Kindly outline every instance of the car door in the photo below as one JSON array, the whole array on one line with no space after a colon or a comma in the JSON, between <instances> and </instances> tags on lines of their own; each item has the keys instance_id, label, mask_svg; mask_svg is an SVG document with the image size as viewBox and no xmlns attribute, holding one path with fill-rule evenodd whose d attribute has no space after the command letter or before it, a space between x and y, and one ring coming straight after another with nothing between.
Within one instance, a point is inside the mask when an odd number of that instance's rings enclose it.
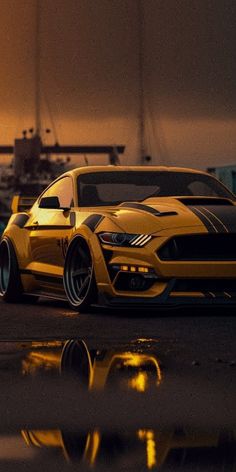
<instances>
[{"instance_id":1,"label":"car door","mask_svg":"<svg viewBox=\"0 0 236 472\"><path fill-rule=\"evenodd\" d=\"M63 271L64 261L69 239L72 232L74 224L73 217L74 196L73 185L73 180L69 175L58 180L47 189L42 195L27 225L30 232L30 248L31 258L30 269L33 273L57 277L62 275Z\"/></svg>"}]
</instances>

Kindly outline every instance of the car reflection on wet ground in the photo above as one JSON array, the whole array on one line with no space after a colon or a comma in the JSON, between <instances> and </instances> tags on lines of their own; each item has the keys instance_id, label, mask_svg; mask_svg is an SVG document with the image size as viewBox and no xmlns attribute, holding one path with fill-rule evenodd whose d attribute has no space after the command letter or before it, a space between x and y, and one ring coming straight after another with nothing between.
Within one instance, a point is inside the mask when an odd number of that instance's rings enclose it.
<instances>
[{"instance_id":1,"label":"car reflection on wet ground","mask_svg":"<svg viewBox=\"0 0 236 472\"><path fill-rule=\"evenodd\" d=\"M0 470L91 470L115 470L138 471L152 470L175 471L227 471L236 470L235 373L225 362L218 362L218 370L208 368L204 375L197 367L192 375L192 365L181 374L175 372L174 364L166 366L155 340L143 338L106 348L101 344L82 339L0 342L1 417L0 430Z\"/></svg>"}]
</instances>

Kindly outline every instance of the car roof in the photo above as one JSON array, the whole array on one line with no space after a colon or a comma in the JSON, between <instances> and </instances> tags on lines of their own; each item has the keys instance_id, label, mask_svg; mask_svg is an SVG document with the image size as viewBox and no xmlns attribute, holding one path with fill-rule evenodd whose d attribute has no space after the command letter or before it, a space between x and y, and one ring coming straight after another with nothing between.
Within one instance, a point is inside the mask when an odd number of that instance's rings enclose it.
<instances>
[{"instance_id":1,"label":"car roof","mask_svg":"<svg viewBox=\"0 0 236 472\"><path fill-rule=\"evenodd\" d=\"M190 168L178 167L156 166L116 166L109 165L105 166L89 166L76 168L63 175L72 175L76 177L82 174L90 173L109 172L118 172L129 171L133 172L138 171L145 172L147 171L152 172L156 171L163 172L184 172L209 175L205 172L198 170Z\"/></svg>"}]
</instances>

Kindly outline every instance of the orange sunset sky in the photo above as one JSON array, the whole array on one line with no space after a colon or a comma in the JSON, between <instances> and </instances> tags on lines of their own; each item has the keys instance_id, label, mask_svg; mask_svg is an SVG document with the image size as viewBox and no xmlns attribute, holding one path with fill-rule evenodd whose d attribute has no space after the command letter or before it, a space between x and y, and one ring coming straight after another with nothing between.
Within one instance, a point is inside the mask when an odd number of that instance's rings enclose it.
<instances>
[{"instance_id":1,"label":"orange sunset sky","mask_svg":"<svg viewBox=\"0 0 236 472\"><path fill-rule=\"evenodd\" d=\"M145 133L146 153L152 156L154 164L180 165L204 168L210 166L236 163L236 2L229 0L38 0L40 11L40 70L42 131L47 127L52 128L52 116L57 137L61 144L126 144L126 152L121 162L125 164L136 164L140 162L139 141L139 104L140 80L139 57L140 35L140 4L142 9L143 47L142 51L145 121ZM36 0L0 0L1 27L0 32L0 144L12 144L15 137L20 137L22 129L34 126L35 102L35 60ZM42 137L51 144L56 139L53 134L46 138L42 132Z\"/></svg>"}]
</instances>

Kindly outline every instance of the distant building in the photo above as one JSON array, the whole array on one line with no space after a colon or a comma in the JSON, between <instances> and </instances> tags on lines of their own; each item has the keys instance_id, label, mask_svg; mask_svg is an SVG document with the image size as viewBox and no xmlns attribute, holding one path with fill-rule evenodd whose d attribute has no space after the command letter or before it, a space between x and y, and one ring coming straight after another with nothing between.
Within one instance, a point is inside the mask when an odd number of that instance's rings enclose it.
<instances>
[{"instance_id":1,"label":"distant building","mask_svg":"<svg viewBox=\"0 0 236 472\"><path fill-rule=\"evenodd\" d=\"M213 175L235 194L236 194L236 165L229 165L227 166L213 167L207 168L207 172L208 172Z\"/></svg>"}]
</instances>

